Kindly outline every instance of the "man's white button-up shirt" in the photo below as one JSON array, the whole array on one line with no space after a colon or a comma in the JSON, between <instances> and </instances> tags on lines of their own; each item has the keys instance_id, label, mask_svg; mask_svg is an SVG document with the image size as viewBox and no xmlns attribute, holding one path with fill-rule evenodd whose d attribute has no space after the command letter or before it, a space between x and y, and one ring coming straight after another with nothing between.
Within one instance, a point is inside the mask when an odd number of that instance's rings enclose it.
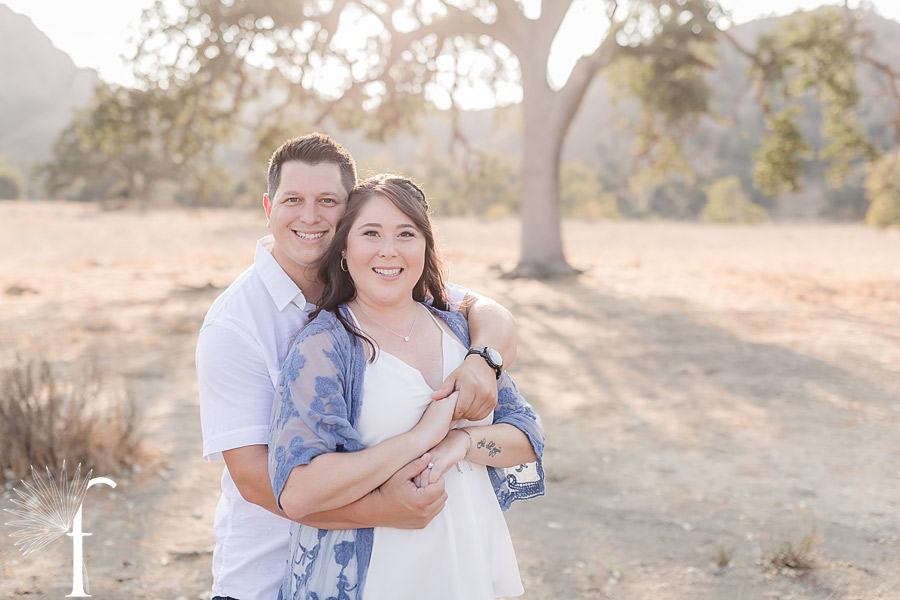
<instances>
[{"instance_id":1,"label":"man's white button-up shirt","mask_svg":"<svg viewBox=\"0 0 900 600\"><path fill-rule=\"evenodd\" d=\"M215 301L206 315L199 336L196 353L204 459L222 460L222 451L249 445L267 444L273 402L282 364L295 336L307 322L310 313L315 307L307 302L302 292L278 264L269 250L273 238L269 236L258 241L253 265L233 282ZM290 522L242 498L226 467L222 479L222 493L217 507L214 526L216 543L213 559L213 595L230 596L244 600L270 600L276 597L283 577L288 550Z\"/></svg>"}]
</instances>

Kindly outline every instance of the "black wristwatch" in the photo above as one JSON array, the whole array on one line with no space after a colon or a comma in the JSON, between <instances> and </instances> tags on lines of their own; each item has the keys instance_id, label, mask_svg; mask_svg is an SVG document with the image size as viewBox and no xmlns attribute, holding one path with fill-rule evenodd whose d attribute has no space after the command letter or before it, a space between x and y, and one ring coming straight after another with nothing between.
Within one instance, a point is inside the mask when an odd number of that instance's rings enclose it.
<instances>
[{"instance_id":1,"label":"black wristwatch","mask_svg":"<svg viewBox=\"0 0 900 600\"><path fill-rule=\"evenodd\" d=\"M467 357L472 354L480 355L495 372L498 380L500 377L503 364L502 357L498 351L490 347L474 347L469 349L466 355Z\"/></svg>"}]
</instances>

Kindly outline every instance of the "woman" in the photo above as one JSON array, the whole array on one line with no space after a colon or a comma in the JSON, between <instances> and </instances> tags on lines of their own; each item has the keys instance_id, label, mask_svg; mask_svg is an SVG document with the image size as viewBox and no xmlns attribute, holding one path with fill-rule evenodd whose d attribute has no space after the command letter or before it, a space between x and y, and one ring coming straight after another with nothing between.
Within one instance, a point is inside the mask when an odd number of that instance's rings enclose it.
<instances>
[{"instance_id":1,"label":"woman","mask_svg":"<svg viewBox=\"0 0 900 600\"><path fill-rule=\"evenodd\" d=\"M419 599L473 600L519 595L523 592L512 546L502 513L513 501L543 494L543 435L539 419L506 375L500 376L498 406L484 421L451 423L455 397L433 402L428 396L465 357L469 342L465 318L449 308L424 194L408 179L384 174L363 181L353 191L330 248L323 257L319 274L327 290L309 324L300 332L285 363L273 412L269 467L275 495L284 512L293 519L347 505L380 486L404 465L428 452L430 467L416 481L420 487L444 480L448 499L444 508L423 530L403 530L384 527L341 531L316 529L294 522L291 533L291 551L280 596L286 599L390 600Z\"/></svg>"}]
</instances>

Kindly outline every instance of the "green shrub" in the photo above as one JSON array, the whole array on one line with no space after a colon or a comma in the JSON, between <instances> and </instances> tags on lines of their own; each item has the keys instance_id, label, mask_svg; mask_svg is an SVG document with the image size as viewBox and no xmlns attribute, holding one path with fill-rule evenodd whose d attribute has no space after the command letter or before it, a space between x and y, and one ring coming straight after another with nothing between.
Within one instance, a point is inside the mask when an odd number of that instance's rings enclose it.
<instances>
[{"instance_id":1,"label":"green shrub","mask_svg":"<svg viewBox=\"0 0 900 600\"><path fill-rule=\"evenodd\" d=\"M756 223L768 220L768 211L763 207L752 202L742 188L740 180L737 176L728 176L715 181L706 189L707 201L701 214L702 218L709 221L720 223Z\"/></svg>"},{"instance_id":2,"label":"green shrub","mask_svg":"<svg viewBox=\"0 0 900 600\"><path fill-rule=\"evenodd\" d=\"M23 197L25 189L24 179L20 171L14 167L10 165L0 163L0 200L17 200Z\"/></svg>"},{"instance_id":3,"label":"green shrub","mask_svg":"<svg viewBox=\"0 0 900 600\"><path fill-rule=\"evenodd\" d=\"M865 219L867 225L875 227L900 227L900 151L883 157L869 166L865 181L866 192L870 202Z\"/></svg>"},{"instance_id":4,"label":"green shrub","mask_svg":"<svg viewBox=\"0 0 900 600\"><path fill-rule=\"evenodd\" d=\"M560 173L562 215L568 217L589 220L611 219L616 220L621 219L621 214L618 209L615 195L608 193L602 193L600 180L596 171L581 161L571 161L563 164Z\"/></svg>"}]
</instances>

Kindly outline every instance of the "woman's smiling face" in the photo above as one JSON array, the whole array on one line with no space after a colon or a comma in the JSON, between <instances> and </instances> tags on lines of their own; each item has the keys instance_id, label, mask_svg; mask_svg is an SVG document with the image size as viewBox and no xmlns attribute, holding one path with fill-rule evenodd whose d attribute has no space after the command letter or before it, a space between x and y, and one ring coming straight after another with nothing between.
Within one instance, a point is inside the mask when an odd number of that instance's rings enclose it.
<instances>
[{"instance_id":1,"label":"woman's smiling face","mask_svg":"<svg viewBox=\"0 0 900 600\"><path fill-rule=\"evenodd\" d=\"M412 300L412 292L424 270L426 242L422 232L413 224L413 220L398 208L385 196L377 195L366 201L350 228L344 255L350 275L354 282L359 300L373 306L395 306Z\"/></svg>"}]
</instances>

